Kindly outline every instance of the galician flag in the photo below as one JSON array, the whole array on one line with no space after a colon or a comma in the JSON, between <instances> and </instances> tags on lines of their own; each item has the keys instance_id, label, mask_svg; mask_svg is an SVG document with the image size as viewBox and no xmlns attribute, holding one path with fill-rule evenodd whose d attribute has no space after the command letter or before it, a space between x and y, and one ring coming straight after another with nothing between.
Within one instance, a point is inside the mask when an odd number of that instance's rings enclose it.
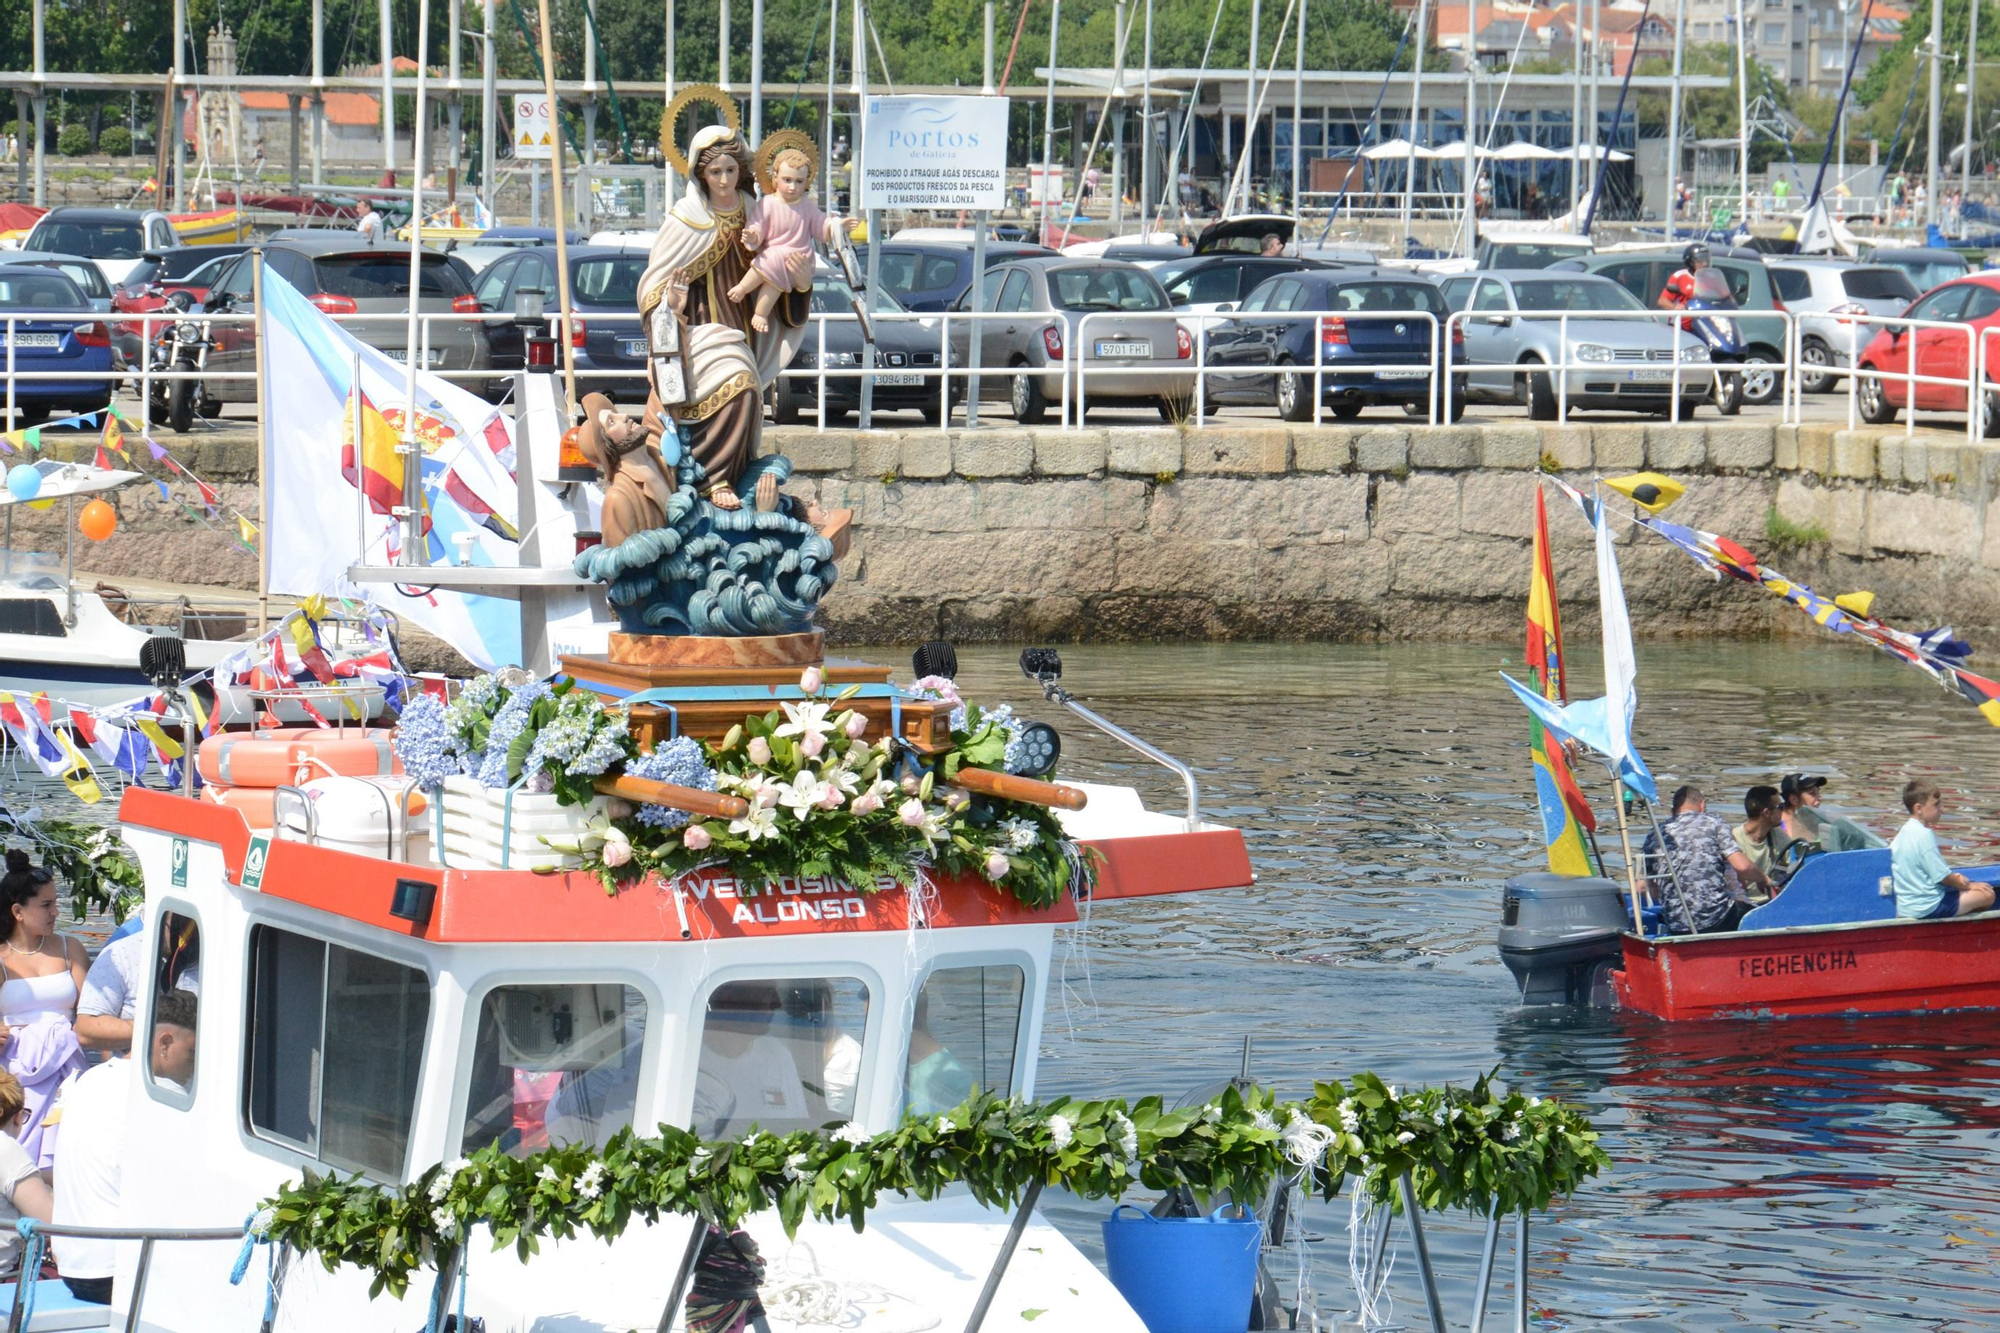
<instances>
[{"instance_id":1,"label":"galician flag","mask_svg":"<svg viewBox=\"0 0 2000 1333\"><path fill-rule=\"evenodd\" d=\"M1561 746L1552 744L1540 719L1531 713L1530 722L1537 799L1550 869L1557 874L1582 876L1595 873L1584 831L1595 829L1594 815L1577 784ZM1536 488L1530 595L1528 600L1526 658L1531 681L1545 698L1560 705L1567 702L1560 617L1549 544L1543 490Z\"/></svg>"}]
</instances>

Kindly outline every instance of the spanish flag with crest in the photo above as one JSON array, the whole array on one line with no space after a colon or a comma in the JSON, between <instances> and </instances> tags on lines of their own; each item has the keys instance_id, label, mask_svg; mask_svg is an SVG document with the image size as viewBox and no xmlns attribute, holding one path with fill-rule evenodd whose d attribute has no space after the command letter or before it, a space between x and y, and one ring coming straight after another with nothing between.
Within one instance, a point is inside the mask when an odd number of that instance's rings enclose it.
<instances>
[{"instance_id":1,"label":"spanish flag with crest","mask_svg":"<svg viewBox=\"0 0 2000 1333\"><path fill-rule=\"evenodd\" d=\"M388 514L404 503L404 461L397 433L357 384L351 392L344 422L340 465L342 477L363 491L375 513Z\"/></svg>"},{"instance_id":2,"label":"spanish flag with crest","mask_svg":"<svg viewBox=\"0 0 2000 1333\"><path fill-rule=\"evenodd\" d=\"M1557 874L1585 876L1596 872L1584 831L1596 829L1593 813L1577 785L1560 744L1553 744L1540 721L1531 715L1531 746L1535 769L1537 799L1550 869ZM1567 703L1560 621L1548 535L1544 498L1540 486L1536 488L1531 583L1527 612L1526 662L1534 683L1545 698L1558 703Z\"/></svg>"}]
</instances>

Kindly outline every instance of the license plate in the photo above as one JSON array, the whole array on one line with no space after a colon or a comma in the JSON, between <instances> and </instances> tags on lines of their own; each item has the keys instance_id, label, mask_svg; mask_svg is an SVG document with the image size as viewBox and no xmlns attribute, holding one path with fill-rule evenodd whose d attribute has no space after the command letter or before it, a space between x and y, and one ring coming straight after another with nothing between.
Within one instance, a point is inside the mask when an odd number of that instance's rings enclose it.
<instances>
[{"instance_id":1,"label":"license plate","mask_svg":"<svg viewBox=\"0 0 2000 1333\"><path fill-rule=\"evenodd\" d=\"M1096 355L1100 358L1115 358L1146 359L1152 356L1151 342L1136 342L1122 341L1118 342L1100 341L1096 345Z\"/></svg>"},{"instance_id":2,"label":"license plate","mask_svg":"<svg viewBox=\"0 0 2000 1333\"><path fill-rule=\"evenodd\" d=\"M647 343L642 339L627 339L620 342L621 354L628 357L644 357L647 353Z\"/></svg>"},{"instance_id":3,"label":"license plate","mask_svg":"<svg viewBox=\"0 0 2000 1333\"><path fill-rule=\"evenodd\" d=\"M442 350L437 348L430 348L423 355L423 364L427 366L439 364L443 358ZM399 362L406 362L408 358L408 353L406 349L383 349L384 355L390 359Z\"/></svg>"},{"instance_id":4,"label":"license plate","mask_svg":"<svg viewBox=\"0 0 2000 1333\"><path fill-rule=\"evenodd\" d=\"M890 373L873 375L873 382L879 386L902 387L916 386L923 383L923 376L912 373Z\"/></svg>"},{"instance_id":5,"label":"license plate","mask_svg":"<svg viewBox=\"0 0 2000 1333\"><path fill-rule=\"evenodd\" d=\"M52 333L27 332L12 334L10 339L0 339L0 341L11 341L11 345L16 347L53 348L60 346L60 335Z\"/></svg>"},{"instance_id":6,"label":"license plate","mask_svg":"<svg viewBox=\"0 0 2000 1333\"><path fill-rule=\"evenodd\" d=\"M1673 371L1666 369L1634 369L1627 372L1629 381L1646 382L1666 382L1671 380Z\"/></svg>"},{"instance_id":7,"label":"license plate","mask_svg":"<svg viewBox=\"0 0 2000 1333\"><path fill-rule=\"evenodd\" d=\"M1377 372L1377 378L1384 381L1411 381L1427 379L1430 375L1429 370L1392 370Z\"/></svg>"}]
</instances>

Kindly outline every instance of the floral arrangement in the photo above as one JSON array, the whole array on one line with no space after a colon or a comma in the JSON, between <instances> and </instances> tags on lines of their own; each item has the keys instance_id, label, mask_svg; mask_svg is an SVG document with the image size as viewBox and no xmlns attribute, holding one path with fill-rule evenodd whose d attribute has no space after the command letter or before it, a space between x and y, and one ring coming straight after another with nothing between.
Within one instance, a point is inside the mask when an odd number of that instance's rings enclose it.
<instances>
[{"instance_id":1,"label":"floral arrangement","mask_svg":"<svg viewBox=\"0 0 2000 1333\"><path fill-rule=\"evenodd\" d=\"M264 1203L251 1225L258 1237L318 1257L329 1270L348 1262L373 1273L371 1292L403 1293L418 1268L432 1266L480 1225L526 1260L543 1238L616 1237L635 1222L652 1225L664 1215L697 1216L728 1230L754 1214L775 1210L788 1235L806 1219L848 1219L858 1232L883 1192L927 1200L959 1183L988 1206L1013 1206L1035 1182L1093 1200L1117 1200L1134 1185L1157 1192L1184 1187L1202 1200L1253 1197L1280 1175L1330 1200L1350 1177L1377 1202L1399 1209L1398 1182L1407 1172L1424 1209L1543 1209L1610 1165L1584 1115L1555 1102L1494 1088L1486 1076L1469 1088L1429 1088L1402 1094L1370 1073L1347 1085L1320 1082L1304 1101L1280 1103L1269 1090L1231 1088L1205 1106L1169 1112L1160 1099L1026 1102L981 1092L939 1117L908 1116L894 1129L873 1136L854 1124L715 1142L667 1125L653 1138L622 1129L600 1151L585 1144L554 1147L518 1160L492 1147L434 1167L399 1188L311 1172Z\"/></svg>"},{"instance_id":2,"label":"floral arrangement","mask_svg":"<svg viewBox=\"0 0 2000 1333\"><path fill-rule=\"evenodd\" d=\"M606 708L594 694L565 678L551 685L517 672L518 680L491 673L475 677L449 705L432 695L421 695L403 708L393 744L407 774L432 793L450 776L468 777L490 788L507 788L519 782L528 793L554 793L569 805L592 800L594 779L637 755L624 708Z\"/></svg>"},{"instance_id":3,"label":"floral arrangement","mask_svg":"<svg viewBox=\"0 0 2000 1333\"><path fill-rule=\"evenodd\" d=\"M25 838L31 858L69 887L72 914L78 921L95 912L104 912L120 923L144 901L144 873L121 844L115 829L44 817L37 806L17 817L0 809L0 832Z\"/></svg>"},{"instance_id":4,"label":"floral arrangement","mask_svg":"<svg viewBox=\"0 0 2000 1333\"><path fill-rule=\"evenodd\" d=\"M741 817L696 819L675 808L611 799L575 843L544 839L555 850L578 857L610 894L655 874L671 879L717 865L754 887L792 876L830 877L867 893L887 884L910 885L925 873L984 877L1032 908L1048 907L1074 885L1088 889L1096 869L1046 808L972 794L953 781L965 765L1001 770L1017 747L1022 725L1005 706L988 711L954 701L952 749L920 766L888 737L867 742L867 718L847 705L859 686L829 696L820 669L808 668L800 679L804 699L746 719L714 744L683 736L640 755L627 730L626 716L570 682L503 685L493 676L477 677L449 706L427 696L404 711L395 744L407 773L432 791L453 775L504 788L527 775L524 791L551 791L567 805L588 802L596 777L610 771L743 798L750 807ZM934 678L917 683L920 696L939 699L952 682Z\"/></svg>"}]
</instances>

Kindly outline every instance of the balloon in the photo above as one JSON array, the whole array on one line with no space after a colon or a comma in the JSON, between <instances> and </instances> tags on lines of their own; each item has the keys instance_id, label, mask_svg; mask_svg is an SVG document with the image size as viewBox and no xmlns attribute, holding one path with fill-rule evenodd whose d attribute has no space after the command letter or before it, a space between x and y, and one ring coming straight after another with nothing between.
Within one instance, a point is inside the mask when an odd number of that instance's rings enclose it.
<instances>
[{"instance_id":1,"label":"balloon","mask_svg":"<svg viewBox=\"0 0 2000 1333\"><path fill-rule=\"evenodd\" d=\"M36 511L47 511L52 509L56 503L55 498L49 498L32 501L27 504L29 508Z\"/></svg>"},{"instance_id":2,"label":"balloon","mask_svg":"<svg viewBox=\"0 0 2000 1333\"><path fill-rule=\"evenodd\" d=\"M94 500L84 507L79 516L79 529L89 540L101 542L113 534L117 525L116 511L107 503L101 500Z\"/></svg>"},{"instance_id":3,"label":"balloon","mask_svg":"<svg viewBox=\"0 0 2000 1333\"><path fill-rule=\"evenodd\" d=\"M41 474L34 466L24 463L15 466L8 471L6 478L7 491L18 501L31 501L38 495L42 484Z\"/></svg>"}]
</instances>

